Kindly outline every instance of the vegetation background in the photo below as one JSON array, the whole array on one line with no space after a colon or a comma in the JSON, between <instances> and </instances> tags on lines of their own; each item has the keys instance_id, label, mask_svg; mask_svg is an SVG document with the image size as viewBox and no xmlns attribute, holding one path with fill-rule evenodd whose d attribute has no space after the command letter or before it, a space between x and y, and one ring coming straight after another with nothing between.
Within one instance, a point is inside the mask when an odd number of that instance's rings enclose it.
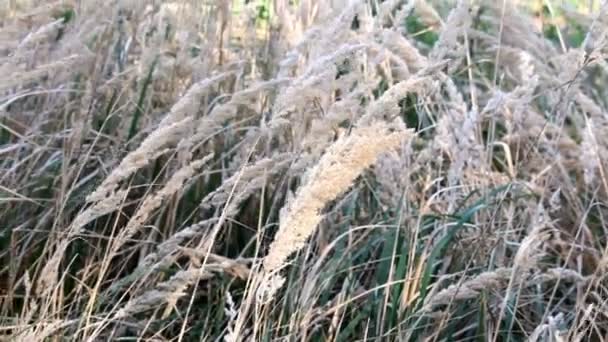
<instances>
[{"instance_id":1,"label":"vegetation background","mask_svg":"<svg viewBox=\"0 0 608 342\"><path fill-rule=\"evenodd\" d=\"M608 333L607 249L608 151L608 4L595 1L254 0L249 1L65 0L6 0L0 5L0 339L22 341L565 341L602 340Z\"/></svg>"}]
</instances>

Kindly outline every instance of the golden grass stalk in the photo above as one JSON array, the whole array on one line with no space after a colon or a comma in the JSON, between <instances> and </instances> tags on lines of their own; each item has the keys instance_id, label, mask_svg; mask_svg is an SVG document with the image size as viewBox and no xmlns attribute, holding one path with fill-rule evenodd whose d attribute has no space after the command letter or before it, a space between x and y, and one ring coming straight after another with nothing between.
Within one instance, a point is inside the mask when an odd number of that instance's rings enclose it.
<instances>
[{"instance_id":1,"label":"golden grass stalk","mask_svg":"<svg viewBox=\"0 0 608 342\"><path fill-rule=\"evenodd\" d=\"M5 75L0 86L0 93L4 92L10 89L10 88L18 86L28 82L33 82L47 76L60 73L62 71L68 70L83 60L82 56L74 54L66 57L65 58L42 65L37 66L31 70L25 71L18 67L15 72L16 66L10 63L0 66L0 71Z\"/></svg>"},{"instance_id":2,"label":"golden grass stalk","mask_svg":"<svg viewBox=\"0 0 608 342\"><path fill-rule=\"evenodd\" d=\"M110 195L119 187L120 183L139 169L147 165L158 156L158 153L163 151L164 148L179 139L192 122L192 118L186 118L182 120L159 128L143 141L138 149L128 154L93 193L87 197L87 202L97 202Z\"/></svg>"},{"instance_id":3,"label":"golden grass stalk","mask_svg":"<svg viewBox=\"0 0 608 342\"><path fill-rule=\"evenodd\" d=\"M148 310L153 309L165 303L173 303L179 298L185 295L186 288L194 281L199 280L209 279L213 277L212 273L208 271L206 267L192 267L187 270L179 271L168 280L157 285L155 289L146 292L130 300L114 314L114 319L129 317L136 313Z\"/></svg>"},{"instance_id":4,"label":"golden grass stalk","mask_svg":"<svg viewBox=\"0 0 608 342\"><path fill-rule=\"evenodd\" d=\"M161 122L158 129L148 136L135 151L130 152L95 191L86 198L88 202L98 201L107 196L117 188L120 182L128 177L140 168L145 166L153 160L156 153L163 148L179 140L183 137L182 133L191 125L193 120L190 116L197 110L201 97L205 94L211 86L225 78L227 74L221 74L212 78L206 79L193 85L187 92L172 108L170 112Z\"/></svg>"},{"instance_id":5,"label":"golden grass stalk","mask_svg":"<svg viewBox=\"0 0 608 342\"><path fill-rule=\"evenodd\" d=\"M47 321L34 324L24 331L19 334L16 340L21 341L27 341L38 342L47 341L51 337L57 334L58 332L67 327L74 324L77 320L51 320Z\"/></svg>"},{"instance_id":6,"label":"golden grass stalk","mask_svg":"<svg viewBox=\"0 0 608 342\"><path fill-rule=\"evenodd\" d=\"M58 271L60 263L68 246L72 240L83 228L86 224L104 215L111 213L120 206L126 195L126 191L118 191L96 203L79 214L72 222L65 236L60 240L50 259L45 264L39 276L37 292L47 292L53 290L59 276Z\"/></svg>"},{"instance_id":7,"label":"golden grass stalk","mask_svg":"<svg viewBox=\"0 0 608 342\"><path fill-rule=\"evenodd\" d=\"M432 296L429 296L424 308L423 311L432 311L434 306L448 304L454 301L477 298L483 291L495 289L506 286L513 272L513 268L500 268L493 271L484 272L469 280L456 284L451 285L443 290L440 291Z\"/></svg>"},{"instance_id":8,"label":"golden grass stalk","mask_svg":"<svg viewBox=\"0 0 608 342\"><path fill-rule=\"evenodd\" d=\"M177 171L167 182L163 188L153 195L146 198L135 214L130 219L125 228L122 229L112 248L112 252L117 252L120 248L148 219L153 212L161 206L164 200L181 190L185 182L192 178L197 171L206 163L210 160L213 155L211 154L203 158L193 162Z\"/></svg>"},{"instance_id":9,"label":"golden grass stalk","mask_svg":"<svg viewBox=\"0 0 608 342\"><path fill-rule=\"evenodd\" d=\"M305 177L305 181L292 202L287 208L281 218L281 224L268 253L263 260L263 267L266 275L273 275L266 284L270 287L261 287L262 292L267 291L271 296L282 282L282 278L273 274L282 268L291 254L301 249L322 219L321 210L326 205L348 189L356 178L368 167L372 164L381 153L397 147L406 137L410 137L412 133L408 130L391 131L390 127L387 123L378 121L362 127L356 127L350 135L342 137L329 147L316 166L311 169Z\"/></svg>"}]
</instances>

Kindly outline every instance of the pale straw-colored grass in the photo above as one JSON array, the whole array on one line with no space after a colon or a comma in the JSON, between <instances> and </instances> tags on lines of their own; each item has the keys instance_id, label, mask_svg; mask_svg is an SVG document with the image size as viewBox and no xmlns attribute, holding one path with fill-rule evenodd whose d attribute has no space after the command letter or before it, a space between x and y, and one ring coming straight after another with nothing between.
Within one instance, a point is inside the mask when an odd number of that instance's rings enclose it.
<instances>
[{"instance_id":1,"label":"pale straw-colored grass","mask_svg":"<svg viewBox=\"0 0 608 342\"><path fill-rule=\"evenodd\" d=\"M387 0L217 1L71 1L11 0L0 3L0 206L0 340L128 340L175 341L376 340L600 340L607 333L606 298L608 168L607 112L608 1L579 1L576 8L555 2Z\"/></svg>"}]
</instances>

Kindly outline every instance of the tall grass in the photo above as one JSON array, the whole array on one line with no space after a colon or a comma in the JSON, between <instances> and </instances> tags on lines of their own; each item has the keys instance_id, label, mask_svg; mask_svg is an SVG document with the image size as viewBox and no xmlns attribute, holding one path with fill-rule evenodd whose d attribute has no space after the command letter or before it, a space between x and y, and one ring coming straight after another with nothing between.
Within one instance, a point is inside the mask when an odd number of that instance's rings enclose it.
<instances>
[{"instance_id":1,"label":"tall grass","mask_svg":"<svg viewBox=\"0 0 608 342\"><path fill-rule=\"evenodd\" d=\"M608 4L595 1L578 2L576 6L554 2L359 0L247 1L13 1L0 4L0 244L0 338L19 341L101 340L192 341L313 341L398 340L563 341L600 340L608 334L607 282L608 142L604 133L608 127Z\"/></svg>"}]
</instances>

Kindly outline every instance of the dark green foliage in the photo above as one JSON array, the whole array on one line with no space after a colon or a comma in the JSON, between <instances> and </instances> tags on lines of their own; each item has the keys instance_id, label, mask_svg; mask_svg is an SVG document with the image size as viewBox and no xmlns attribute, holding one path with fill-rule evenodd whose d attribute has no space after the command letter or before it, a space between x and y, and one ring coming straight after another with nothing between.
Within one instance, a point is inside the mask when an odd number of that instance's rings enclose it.
<instances>
[{"instance_id":1,"label":"dark green foliage","mask_svg":"<svg viewBox=\"0 0 608 342\"><path fill-rule=\"evenodd\" d=\"M420 19L416 14L410 14L406 19L405 23L405 27L408 33L412 35L413 38L419 42L431 47L436 43L439 37L438 34L428 27L423 24Z\"/></svg>"},{"instance_id":2,"label":"dark green foliage","mask_svg":"<svg viewBox=\"0 0 608 342\"><path fill-rule=\"evenodd\" d=\"M144 102L146 98L147 92L152 80L152 76L160 57L156 56L150 66L147 74L142 83L141 88L136 106L131 122L128 134L128 140L130 140L134 137L137 132L140 119L144 112Z\"/></svg>"}]
</instances>

